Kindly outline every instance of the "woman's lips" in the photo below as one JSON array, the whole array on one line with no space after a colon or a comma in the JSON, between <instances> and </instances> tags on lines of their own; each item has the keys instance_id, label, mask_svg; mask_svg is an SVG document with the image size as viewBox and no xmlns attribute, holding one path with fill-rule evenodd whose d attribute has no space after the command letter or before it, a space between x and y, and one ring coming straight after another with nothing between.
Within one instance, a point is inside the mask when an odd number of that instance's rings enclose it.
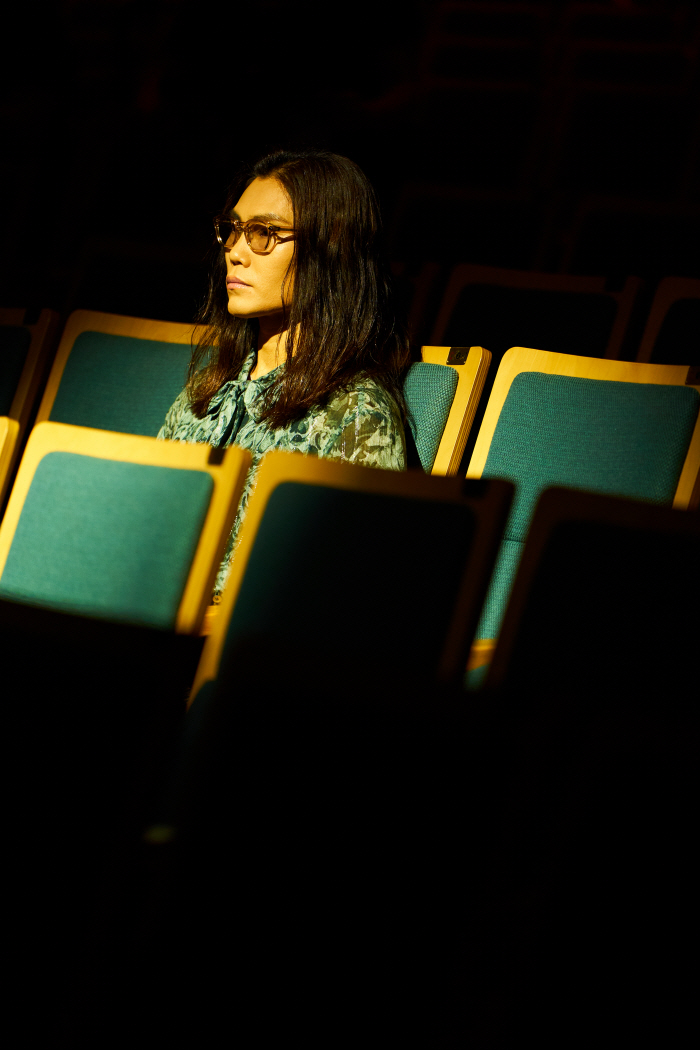
<instances>
[{"instance_id":1,"label":"woman's lips","mask_svg":"<svg viewBox=\"0 0 700 1050\"><path fill-rule=\"evenodd\" d=\"M231 288L250 287L246 283L235 277L228 277L226 281L227 288Z\"/></svg>"}]
</instances>

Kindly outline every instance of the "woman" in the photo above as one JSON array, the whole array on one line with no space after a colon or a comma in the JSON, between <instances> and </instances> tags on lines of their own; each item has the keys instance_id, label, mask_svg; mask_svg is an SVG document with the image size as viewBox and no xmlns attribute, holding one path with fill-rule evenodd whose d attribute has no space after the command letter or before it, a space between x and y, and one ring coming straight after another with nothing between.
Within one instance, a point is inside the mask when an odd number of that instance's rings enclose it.
<instances>
[{"instance_id":1,"label":"woman","mask_svg":"<svg viewBox=\"0 0 700 1050\"><path fill-rule=\"evenodd\" d=\"M261 159L235 188L215 226L220 249L211 274L207 301L202 310L186 386L168 413L158 438L225 446L234 443L251 451L254 460L215 586L215 602L225 585L237 536L260 459L270 448L282 449L389 469L406 468L405 411L401 385L410 357L406 332L396 320L379 244L380 220L373 189L360 169L348 159L326 151L277 152Z\"/></svg>"}]
</instances>

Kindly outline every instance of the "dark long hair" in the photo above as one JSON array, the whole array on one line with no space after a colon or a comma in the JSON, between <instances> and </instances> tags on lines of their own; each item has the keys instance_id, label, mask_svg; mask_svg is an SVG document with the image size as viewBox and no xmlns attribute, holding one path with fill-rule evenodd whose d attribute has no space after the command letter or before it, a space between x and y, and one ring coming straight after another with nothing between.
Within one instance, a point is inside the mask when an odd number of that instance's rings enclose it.
<instances>
[{"instance_id":1,"label":"dark long hair","mask_svg":"<svg viewBox=\"0 0 700 1050\"><path fill-rule=\"evenodd\" d=\"M360 168L347 158L327 151L309 149L295 152L279 151L264 157L234 183L226 203L226 214L230 213L245 187L256 178L275 178L284 188L293 204L295 237L292 265L294 278L289 314L286 366L270 389L262 417L272 427L285 426L363 375L376 379L393 396L405 417L402 380L411 358L406 327L396 315L389 274L382 252L379 209L373 188ZM257 340L258 320L230 316L227 309L225 254L219 248L211 268L207 299L198 316L187 385L192 411L203 417L214 394L224 382L236 377Z\"/></svg>"}]
</instances>

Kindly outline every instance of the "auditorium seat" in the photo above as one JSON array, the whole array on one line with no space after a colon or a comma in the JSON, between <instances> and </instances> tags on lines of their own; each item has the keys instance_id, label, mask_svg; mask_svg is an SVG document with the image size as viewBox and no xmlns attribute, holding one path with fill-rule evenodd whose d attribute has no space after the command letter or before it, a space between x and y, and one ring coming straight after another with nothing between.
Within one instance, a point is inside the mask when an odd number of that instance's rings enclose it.
<instances>
[{"instance_id":1,"label":"auditorium seat","mask_svg":"<svg viewBox=\"0 0 700 1050\"><path fill-rule=\"evenodd\" d=\"M190 357L193 327L189 325L82 310L77 310L69 316L37 415L37 422L48 420L80 426L155 437L163 423L166 413L184 386Z\"/></svg>"},{"instance_id":2,"label":"auditorium seat","mask_svg":"<svg viewBox=\"0 0 700 1050\"><path fill-rule=\"evenodd\" d=\"M174 771L146 840L155 846L178 840L178 856L200 885L201 857L215 859L215 877L206 890L207 899L224 903L227 861L233 839L243 849L239 874L255 899L264 899L279 858L285 856L285 884L318 862L336 867L336 845L355 841L362 852L370 841L357 823L372 797L377 774L392 798L391 773L381 760L388 739L407 717L421 740L422 710L429 720L440 696L458 701L463 668L512 496L512 485L380 470L272 450L262 461L217 619L204 645ZM402 765L409 763L400 732L391 749ZM316 910L336 876L314 896ZM349 841L342 831L348 818L352 825ZM351 870L340 857L342 879Z\"/></svg>"},{"instance_id":3,"label":"auditorium seat","mask_svg":"<svg viewBox=\"0 0 700 1050\"><path fill-rule=\"evenodd\" d=\"M2 791L10 799L5 829L15 852L9 890L16 905L11 922L17 937L43 938L48 946L41 965L51 970L59 957L74 962L87 952L98 909L122 882L122 872L136 849L164 775L202 647L199 630L251 456L244 450L228 449L220 463L209 463L210 448L42 421L31 433L0 531L0 628L3 641L2 681L6 746L2 769Z\"/></svg>"},{"instance_id":4,"label":"auditorium seat","mask_svg":"<svg viewBox=\"0 0 700 1050\"><path fill-rule=\"evenodd\" d=\"M451 476L458 473L463 453L488 372L491 355L489 351L477 346L463 347L422 346L421 351L422 361L412 364L404 384L404 394L411 417L409 421L421 465L426 473Z\"/></svg>"},{"instance_id":5,"label":"auditorium seat","mask_svg":"<svg viewBox=\"0 0 700 1050\"><path fill-rule=\"evenodd\" d=\"M229 449L220 464L208 446L156 441L149 438L47 422L37 424L29 438L0 530L0 597L52 609L197 635L234 517L250 456L245 450Z\"/></svg>"},{"instance_id":6,"label":"auditorium seat","mask_svg":"<svg viewBox=\"0 0 700 1050\"><path fill-rule=\"evenodd\" d=\"M552 19L551 10L546 3L526 3L494 1L462 3L451 0L432 5L419 58L419 74L423 82L434 80L512 81L541 82L548 60L548 33Z\"/></svg>"},{"instance_id":7,"label":"auditorium seat","mask_svg":"<svg viewBox=\"0 0 700 1050\"><path fill-rule=\"evenodd\" d=\"M295 949L297 927L320 961L335 944L363 939L363 931L390 918L382 903L388 889L391 917L405 926L404 900L424 862L443 877L428 842L446 826L430 820L439 799L447 796L450 814L460 808L459 790L449 791L465 766L442 763L441 734L454 729L433 716L445 707L463 706L458 687L486 582L512 495L511 485L381 470L272 450L261 462L218 618L205 644L174 769L157 817L145 835L153 864L166 871L178 902L176 926L156 899L167 960L197 954L212 929L235 928L237 949L256 958L274 935ZM421 859L408 861L412 879L401 873L403 852L417 849ZM414 831L414 814L431 826L426 840ZM452 753L465 760L458 735L451 732ZM428 795L416 790L416 777Z\"/></svg>"},{"instance_id":8,"label":"auditorium seat","mask_svg":"<svg viewBox=\"0 0 700 1050\"><path fill-rule=\"evenodd\" d=\"M515 270L462 263L454 268L448 281L432 334L434 343L461 342L478 343L488 348L492 355L492 370L485 384L467 448L470 457L501 359L509 346L530 345L554 352L564 352L581 356L616 358L620 356L640 283L637 278L628 278L618 287L610 286L603 277L589 277Z\"/></svg>"},{"instance_id":9,"label":"auditorium seat","mask_svg":"<svg viewBox=\"0 0 700 1050\"><path fill-rule=\"evenodd\" d=\"M434 343L456 341L458 332L462 341L472 340L488 347L498 362L509 346L529 344L547 350L593 357L619 358L640 281L628 277L620 287L611 287L604 277L593 277L514 270L463 263L455 267L450 276L434 326L432 336Z\"/></svg>"},{"instance_id":10,"label":"auditorium seat","mask_svg":"<svg viewBox=\"0 0 700 1050\"><path fill-rule=\"evenodd\" d=\"M664 1011L684 986L687 966L682 940L697 899L697 867L690 829L697 823L698 684L697 602L700 591L700 513L606 495L555 488L545 491L537 504L479 708L490 712L493 726L493 762L500 762L500 797L508 800L500 815L500 863L506 872L516 872L521 902L508 916L508 925L522 924L531 990L546 989L545 1011L554 988L559 1002L579 1015L583 1005L575 986L588 994L591 960L595 959L597 990L614 988L615 1010L622 994L624 1025L640 1006L640 988Z\"/></svg>"},{"instance_id":11,"label":"auditorium seat","mask_svg":"<svg viewBox=\"0 0 700 1050\"><path fill-rule=\"evenodd\" d=\"M660 10L673 5L653 5L657 10L640 10L641 5L615 5L565 4L556 52L556 71L551 83L552 106L550 117L549 154L542 169L543 190L580 191L657 199L673 199L683 185L685 164L691 159L695 115L694 86L697 73L697 53L692 42L696 36L696 18L687 10Z\"/></svg>"},{"instance_id":12,"label":"auditorium seat","mask_svg":"<svg viewBox=\"0 0 700 1050\"><path fill-rule=\"evenodd\" d=\"M696 710L697 676L694 609L700 583L697 552L700 535L700 514L604 494L551 487L537 501L487 679L487 688L507 695L523 717L552 726L568 718L585 719L605 713L648 713L671 722Z\"/></svg>"},{"instance_id":13,"label":"auditorium seat","mask_svg":"<svg viewBox=\"0 0 700 1050\"><path fill-rule=\"evenodd\" d=\"M279 654L264 674L290 676L312 666L322 680L321 667L332 673L338 689L347 686L344 667L358 645L363 665L381 675L394 672L401 679L450 681L461 674L512 491L509 483L475 485L456 478L425 477L419 472L390 472L274 451L263 459L241 532L240 543L220 609L205 647L192 695L214 678L221 694L232 687L238 668L232 652L253 642ZM415 640L412 633L416 617L422 626Z\"/></svg>"},{"instance_id":14,"label":"auditorium seat","mask_svg":"<svg viewBox=\"0 0 700 1050\"><path fill-rule=\"evenodd\" d=\"M477 634L480 641L498 637L514 574L523 549L535 503L543 489L555 485L591 490L682 508L696 505L699 499L700 434L698 385L688 385L688 367L609 361L514 347L504 354L477 439L467 477L505 477L516 483L516 495Z\"/></svg>"}]
</instances>

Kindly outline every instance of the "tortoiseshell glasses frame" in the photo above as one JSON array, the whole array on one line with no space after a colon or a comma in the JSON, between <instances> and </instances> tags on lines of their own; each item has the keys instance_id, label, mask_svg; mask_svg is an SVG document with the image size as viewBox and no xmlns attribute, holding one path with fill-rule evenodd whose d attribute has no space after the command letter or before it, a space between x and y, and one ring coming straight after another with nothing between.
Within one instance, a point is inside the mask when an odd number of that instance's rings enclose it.
<instances>
[{"instance_id":1,"label":"tortoiseshell glasses frame","mask_svg":"<svg viewBox=\"0 0 700 1050\"><path fill-rule=\"evenodd\" d=\"M239 220L232 219L225 216L220 216L214 219L214 226L217 239L224 250L229 250L234 247L243 232L248 245L253 253L261 255L270 254L278 243L285 243L293 239L293 237L284 238L279 236L280 232L294 231L294 227L282 227L258 220L250 220L244 223Z\"/></svg>"}]
</instances>

